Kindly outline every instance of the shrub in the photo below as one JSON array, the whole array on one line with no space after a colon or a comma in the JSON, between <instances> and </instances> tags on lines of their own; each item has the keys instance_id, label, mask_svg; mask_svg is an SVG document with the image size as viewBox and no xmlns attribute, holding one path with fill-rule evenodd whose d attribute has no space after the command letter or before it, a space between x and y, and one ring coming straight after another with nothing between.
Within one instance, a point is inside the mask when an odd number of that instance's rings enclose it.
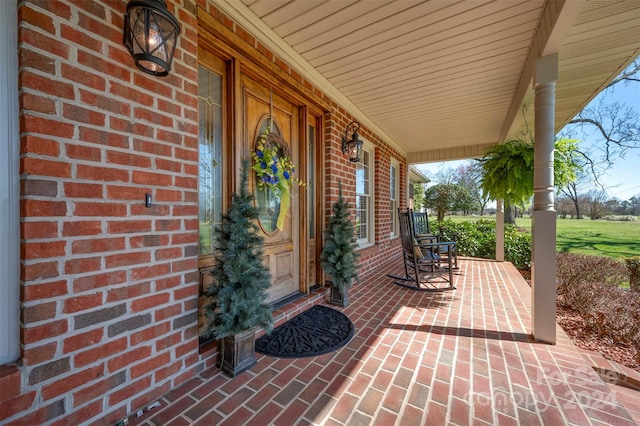
<instances>
[{"instance_id":1,"label":"shrub","mask_svg":"<svg viewBox=\"0 0 640 426\"><path fill-rule=\"evenodd\" d=\"M632 258L626 258L625 261L629 274L629 279L630 289L635 292L640 292L640 257L634 257Z\"/></svg>"},{"instance_id":2,"label":"shrub","mask_svg":"<svg viewBox=\"0 0 640 426\"><path fill-rule=\"evenodd\" d=\"M486 220L455 222L448 219L439 223L438 227L441 240L448 241L457 241L458 255L485 258L495 258L495 222Z\"/></svg>"},{"instance_id":3,"label":"shrub","mask_svg":"<svg viewBox=\"0 0 640 426\"><path fill-rule=\"evenodd\" d=\"M564 295L564 303L573 309L577 310L591 329L601 335L609 338L615 343L635 347L640 361L640 293L636 293L608 284L581 282L567 289Z\"/></svg>"},{"instance_id":4,"label":"shrub","mask_svg":"<svg viewBox=\"0 0 640 426\"><path fill-rule=\"evenodd\" d=\"M495 255L496 234L495 229L495 221L489 220L484 220L456 222L447 219L437 224L442 241L457 241L458 255L494 259ZM531 235L520 231L513 225L505 224L505 260L512 262L518 269L530 269L531 263Z\"/></svg>"},{"instance_id":5,"label":"shrub","mask_svg":"<svg viewBox=\"0 0 640 426\"><path fill-rule=\"evenodd\" d=\"M512 262L516 268L528 270L531 268L531 257L532 239L531 234L520 232L514 225L505 226L505 260Z\"/></svg>"},{"instance_id":6,"label":"shrub","mask_svg":"<svg viewBox=\"0 0 640 426\"><path fill-rule=\"evenodd\" d=\"M617 343L635 347L640 358L640 293L627 291L618 286L627 279L626 269L623 263L614 259L601 256L593 256L565 253L557 253L557 273L558 285L557 290L563 304L578 311L590 328L601 335L608 337Z\"/></svg>"},{"instance_id":7,"label":"shrub","mask_svg":"<svg viewBox=\"0 0 640 426\"><path fill-rule=\"evenodd\" d=\"M614 221L635 221L638 219L634 216L630 215L607 215L602 218L603 220Z\"/></svg>"},{"instance_id":8,"label":"shrub","mask_svg":"<svg viewBox=\"0 0 640 426\"><path fill-rule=\"evenodd\" d=\"M558 283L558 291L562 294L568 289L580 283L599 283L617 286L621 283L627 281L627 271L624 265L621 261L609 257L567 253L558 253L556 258L557 260L556 270Z\"/></svg>"}]
</instances>

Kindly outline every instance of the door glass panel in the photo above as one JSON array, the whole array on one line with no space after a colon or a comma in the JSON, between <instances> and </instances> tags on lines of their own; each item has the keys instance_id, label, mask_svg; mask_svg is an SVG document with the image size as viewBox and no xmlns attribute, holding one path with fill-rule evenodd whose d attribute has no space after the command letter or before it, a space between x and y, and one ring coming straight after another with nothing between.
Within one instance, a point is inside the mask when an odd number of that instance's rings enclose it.
<instances>
[{"instance_id":1,"label":"door glass panel","mask_svg":"<svg viewBox=\"0 0 640 426\"><path fill-rule=\"evenodd\" d=\"M259 221L263 230L268 233L272 233L277 231L277 222L280 212L281 199L279 190L271 185L263 185L258 182L258 177L256 174L256 200L259 210ZM256 147L258 144L258 139L269 133L273 133L281 136L281 132L274 120L273 124L269 118L265 118L260 125L256 142ZM274 146L268 148L274 148L278 150L285 147ZM270 167L270 164L265 164L265 167Z\"/></svg>"},{"instance_id":2,"label":"door glass panel","mask_svg":"<svg viewBox=\"0 0 640 426\"><path fill-rule=\"evenodd\" d=\"M307 177L308 188L307 192L309 205L308 204L309 226L309 238L311 239L315 238L315 213L316 209L315 190L315 136L315 126L310 124L308 130L308 179Z\"/></svg>"},{"instance_id":3,"label":"door glass panel","mask_svg":"<svg viewBox=\"0 0 640 426\"><path fill-rule=\"evenodd\" d=\"M220 223L222 214L222 93L222 77L202 67L199 67L199 206L199 255L207 255L213 253L214 242L213 237L213 229L216 224Z\"/></svg>"}]
</instances>

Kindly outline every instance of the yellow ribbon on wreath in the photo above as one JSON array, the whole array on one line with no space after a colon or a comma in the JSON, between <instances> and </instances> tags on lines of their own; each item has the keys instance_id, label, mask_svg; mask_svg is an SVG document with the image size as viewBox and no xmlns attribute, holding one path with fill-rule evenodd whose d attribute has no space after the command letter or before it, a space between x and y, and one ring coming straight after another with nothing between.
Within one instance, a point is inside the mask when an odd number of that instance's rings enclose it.
<instances>
[{"instance_id":1,"label":"yellow ribbon on wreath","mask_svg":"<svg viewBox=\"0 0 640 426\"><path fill-rule=\"evenodd\" d=\"M288 184L284 181L280 186L280 209L278 217L276 224L276 228L282 231L284 227L284 222L287 216L290 206L291 202L289 188Z\"/></svg>"}]
</instances>

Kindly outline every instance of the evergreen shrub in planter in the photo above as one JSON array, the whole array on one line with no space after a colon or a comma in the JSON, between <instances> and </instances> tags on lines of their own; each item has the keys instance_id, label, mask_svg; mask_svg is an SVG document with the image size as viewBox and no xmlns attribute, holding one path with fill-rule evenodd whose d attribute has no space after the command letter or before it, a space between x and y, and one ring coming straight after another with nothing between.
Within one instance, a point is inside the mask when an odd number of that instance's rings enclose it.
<instances>
[{"instance_id":1,"label":"evergreen shrub in planter","mask_svg":"<svg viewBox=\"0 0 640 426\"><path fill-rule=\"evenodd\" d=\"M358 257L354 226L349 216L349 205L343 198L341 185L339 182L339 199L333 204L332 213L324 233L324 244L320 258L323 271L330 276L332 285L330 303L344 307L348 305L348 290L354 279L358 280L358 276L356 262Z\"/></svg>"},{"instance_id":2,"label":"evergreen shrub in planter","mask_svg":"<svg viewBox=\"0 0 640 426\"><path fill-rule=\"evenodd\" d=\"M272 331L273 325L270 306L267 302L267 290L271 284L271 277L268 267L263 264L263 247L264 241L257 223L259 213L247 188L248 166L245 160L242 167L241 182L239 192L234 194L228 211L223 215L221 224L214 228L215 250L214 255L215 263L212 271L213 281L207 292L210 301L206 308L206 315L211 321L207 330L209 335L221 340L218 364L224 372L233 377L255 364L255 329L260 326L268 332Z\"/></svg>"}]
</instances>

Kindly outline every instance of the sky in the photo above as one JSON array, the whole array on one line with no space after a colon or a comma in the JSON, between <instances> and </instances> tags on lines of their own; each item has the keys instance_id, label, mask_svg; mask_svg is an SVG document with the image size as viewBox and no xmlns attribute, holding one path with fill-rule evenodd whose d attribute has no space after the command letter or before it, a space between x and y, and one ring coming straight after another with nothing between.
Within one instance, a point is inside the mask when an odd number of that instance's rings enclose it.
<instances>
[{"instance_id":1,"label":"sky","mask_svg":"<svg viewBox=\"0 0 640 426\"><path fill-rule=\"evenodd\" d=\"M627 151L624 159L616 158L614 165L606 174L600 176L600 180L606 188L609 195L625 201L635 195L640 194L640 148ZM618 102L634 109L640 118L640 83L634 82L628 84L620 83L612 88L599 94L589 105L597 103L601 97L608 103ZM456 168L469 160L443 162L415 165L424 173L432 179L442 168ZM580 143L588 145L597 143L593 137L587 137Z\"/></svg>"}]
</instances>

